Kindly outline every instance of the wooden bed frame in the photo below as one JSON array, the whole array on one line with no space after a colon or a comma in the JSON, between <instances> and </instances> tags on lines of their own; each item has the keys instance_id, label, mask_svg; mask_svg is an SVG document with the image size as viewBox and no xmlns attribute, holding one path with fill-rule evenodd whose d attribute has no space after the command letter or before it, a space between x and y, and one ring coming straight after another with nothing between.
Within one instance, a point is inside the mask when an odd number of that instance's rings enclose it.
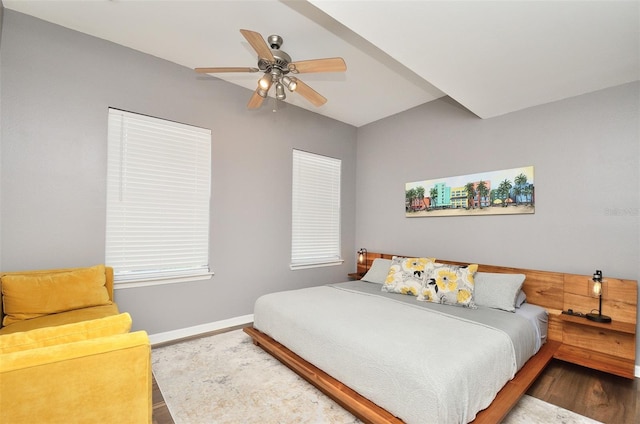
<instances>
[{"instance_id":1,"label":"wooden bed frame","mask_svg":"<svg viewBox=\"0 0 640 424\"><path fill-rule=\"evenodd\" d=\"M518 273L527 275L522 289L527 293L527 302L544 307L549 313L548 340L541 348L499 392L491 405L477 414L474 423L500 423L554 357L631 378L635 367L635 336L637 304L637 281L631 280L607 279L609 298L603 301L603 312L612 317L615 327L605 324L596 324L595 330L608 341L622 347L623 352L615 356L608 354L610 347L599 337L588 335L594 329L592 324L588 325L586 337L576 337L575 332L586 319L562 314L563 310L589 311L597 306L597 301L589 296L586 289L591 276L532 270L480 264L478 270L484 272L507 273ZM252 327L247 327L243 330L252 337L255 344L262 348L364 422L378 424L404 422L384 409L367 399L294 353L281 344ZM393 258L392 254L375 253L367 252L368 264L376 258ZM364 276L365 266L358 264L358 274ZM456 261L437 260L441 263L464 264Z\"/></svg>"}]
</instances>

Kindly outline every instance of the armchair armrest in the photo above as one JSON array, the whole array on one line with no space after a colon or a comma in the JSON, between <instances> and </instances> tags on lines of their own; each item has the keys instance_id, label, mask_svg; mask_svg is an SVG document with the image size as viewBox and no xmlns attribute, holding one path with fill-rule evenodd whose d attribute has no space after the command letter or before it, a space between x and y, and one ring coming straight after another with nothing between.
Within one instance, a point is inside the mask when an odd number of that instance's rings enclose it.
<instances>
[{"instance_id":1,"label":"armchair armrest","mask_svg":"<svg viewBox=\"0 0 640 424\"><path fill-rule=\"evenodd\" d=\"M0 409L3 421L14 423L53 422L87 422L118 423L123 422L150 423L152 415L151 384L151 350L147 333L140 331L9 353L0 355Z\"/></svg>"}]
</instances>

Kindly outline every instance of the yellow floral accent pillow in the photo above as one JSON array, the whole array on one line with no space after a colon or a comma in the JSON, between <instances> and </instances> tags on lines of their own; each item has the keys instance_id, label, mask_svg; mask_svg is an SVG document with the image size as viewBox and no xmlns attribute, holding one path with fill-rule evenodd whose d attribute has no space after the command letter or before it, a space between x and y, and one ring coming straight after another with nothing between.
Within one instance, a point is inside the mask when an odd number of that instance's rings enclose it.
<instances>
[{"instance_id":1,"label":"yellow floral accent pillow","mask_svg":"<svg viewBox=\"0 0 640 424\"><path fill-rule=\"evenodd\" d=\"M383 292L397 293L417 296L422 286L427 264L435 262L435 258L413 258L397 257L393 256L386 279L382 287Z\"/></svg>"},{"instance_id":2,"label":"yellow floral accent pillow","mask_svg":"<svg viewBox=\"0 0 640 424\"><path fill-rule=\"evenodd\" d=\"M467 307L475 310L477 307L474 301L474 276L478 268L477 264L462 266L433 263L429 263L426 267L423 285L422 285L418 295L418 300L451 305L457 305Z\"/></svg>"}]
</instances>

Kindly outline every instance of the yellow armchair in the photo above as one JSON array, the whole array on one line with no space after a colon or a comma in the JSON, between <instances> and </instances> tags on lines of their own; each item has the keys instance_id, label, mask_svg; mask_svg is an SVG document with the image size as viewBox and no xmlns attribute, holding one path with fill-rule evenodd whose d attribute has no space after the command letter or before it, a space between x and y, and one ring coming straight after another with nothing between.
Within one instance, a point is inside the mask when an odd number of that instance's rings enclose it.
<instances>
[{"instance_id":1,"label":"yellow armchair","mask_svg":"<svg viewBox=\"0 0 640 424\"><path fill-rule=\"evenodd\" d=\"M94 320L9 334L0 335L0 422L18 423L152 423L151 377L151 349L147 334L143 331L129 333L132 318L127 313Z\"/></svg>"}]
</instances>

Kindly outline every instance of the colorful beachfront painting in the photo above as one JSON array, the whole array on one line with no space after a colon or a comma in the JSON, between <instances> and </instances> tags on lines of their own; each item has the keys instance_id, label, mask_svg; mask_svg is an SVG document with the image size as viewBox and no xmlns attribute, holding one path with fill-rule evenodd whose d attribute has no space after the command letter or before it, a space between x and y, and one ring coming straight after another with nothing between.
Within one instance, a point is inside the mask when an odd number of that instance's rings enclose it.
<instances>
[{"instance_id":1,"label":"colorful beachfront painting","mask_svg":"<svg viewBox=\"0 0 640 424\"><path fill-rule=\"evenodd\" d=\"M413 182L405 184L405 209L406 217L465 216L472 215L525 214L531 214L535 212L534 166L525 167L479 173L454 177L449 177Z\"/></svg>"}]
</instances>

